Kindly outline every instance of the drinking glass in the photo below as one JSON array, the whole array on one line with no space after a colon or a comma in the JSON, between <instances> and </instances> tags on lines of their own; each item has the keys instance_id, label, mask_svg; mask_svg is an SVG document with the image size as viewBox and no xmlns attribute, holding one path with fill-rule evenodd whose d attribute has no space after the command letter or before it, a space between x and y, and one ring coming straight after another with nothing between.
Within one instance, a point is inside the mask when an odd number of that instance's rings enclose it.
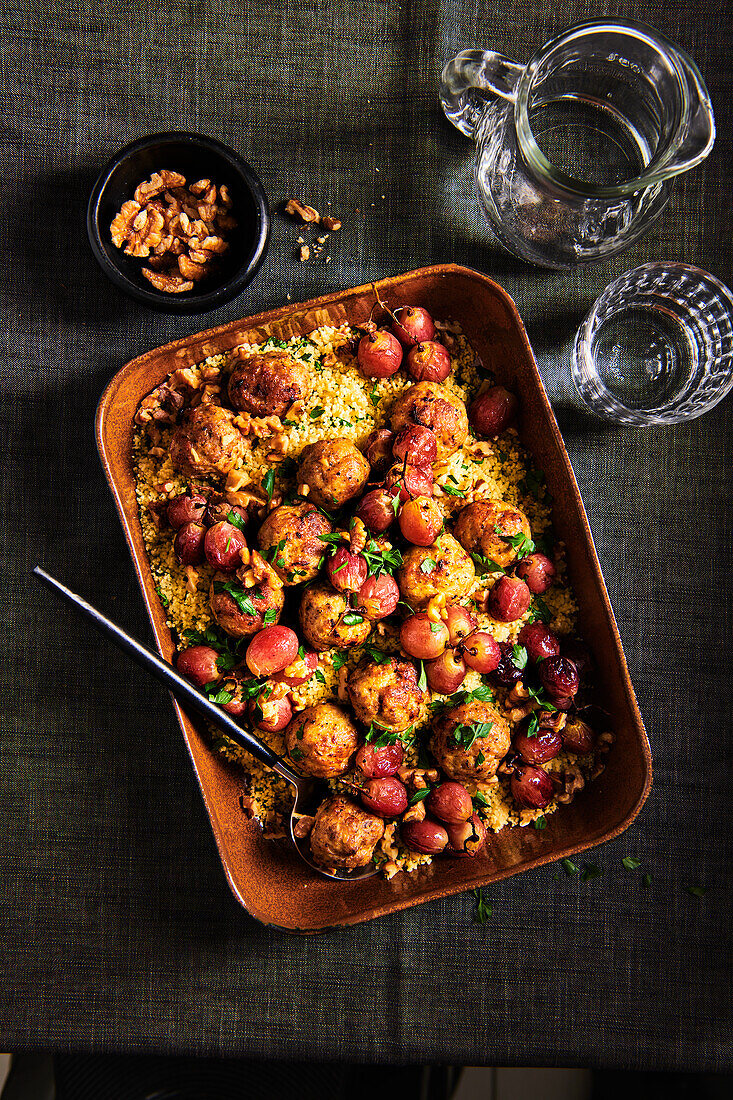
<instances>
[{"instance_id":1,"label":"drinking glass","mask_svg":"<svg viewBox=\"0 0 733 1100\"><path fill-rule=\"evenodd\" d=\"M577 333L572 358L572 378L581 401L591 411L605 419L628 425L668 424L696 418L719 403L733 387L733 293L711 274L684 263L657 262L644 264L620 276L600 295Z\"/></svg>"}]
</instances>

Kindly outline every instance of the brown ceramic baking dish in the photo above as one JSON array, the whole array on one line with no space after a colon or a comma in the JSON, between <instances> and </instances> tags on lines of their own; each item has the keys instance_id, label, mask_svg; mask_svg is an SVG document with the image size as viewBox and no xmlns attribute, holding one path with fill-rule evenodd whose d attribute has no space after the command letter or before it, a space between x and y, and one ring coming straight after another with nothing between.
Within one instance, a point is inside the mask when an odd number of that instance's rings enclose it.
<instances>
[{"instance_id":1,"label":"brown ceramic baking dish","mask_svg":"<svg viewBox=\"0 0 733 1100\"><path fill-rule=\"evenodd\" d=\"M439 859L413 874L399 874L388 882L377 876L358 883L333 883L314 874L284 843L264 840L256 823L247 819L239 806L243 787L241 774L210 751L203 727L174 704L209 815L225 872L236 897L255 919L283 930L306 933L360 922L429 900L482 886L550 861L556 861L615 837L631 824L646 799L651 783L651 754L578 488L516 307L504 290L489 278L461 266L441 264L376 283L381 300L392 307L418 303L440 318L458 320L482 361L502 382L519 394L521 440L545 474L553 500L553 518L559 536L566 543L569 572L579 603L582 632L595 656L597 686L617 738L603 774L583 790L573 802L548 818L546 829L514 828L490 836L485 853L474 859ZM115 375L100 400L96 424L99 453L121 517L161 655L171 661L175 649L148 565L138 516L130 457L134 415L141 399L176 367L190 365L242 343L304 334L324 324L364 323L376 302L371 284L271 311L173 342L134 359Z\"/></svg>"}]
</instances>

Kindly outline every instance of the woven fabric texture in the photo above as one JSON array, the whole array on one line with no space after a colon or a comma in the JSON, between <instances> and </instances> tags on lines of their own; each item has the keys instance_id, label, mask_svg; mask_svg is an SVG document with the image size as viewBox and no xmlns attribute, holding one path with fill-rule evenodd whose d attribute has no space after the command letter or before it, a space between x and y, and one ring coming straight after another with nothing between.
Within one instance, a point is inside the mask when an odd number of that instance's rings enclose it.
<instances>
[{"instance_id":1,"label":"woven fabric texture","mask_svg":"<svg viewBox=\"0 0 733 1100\"><path fill-rule=\"evenodd\" d=\"M3 240L1 393L3 614L1 788L0 1048L169 1052L308 1060L731 1069L730 869L732 744L730 715L732 403L680 427L636 431L594 423L575 407L569 382L569 350L576 327L595 296L617 274L651 258L689 260L731 283L733 8L722 0L623 0L611 6L571 0L559 9L538 0L509 0L498 7L469 0L355 0L349 5L287 0L127 2L0 0ZM471 896L455 897L339 933L298 940L260 927L238 907L227 885L167 694L41 591L28 572L39 561L142 639L151 637L131 563L94 446L95 403L115 370L145 349L231 319L434 262L466 263L496 278L517 300L580 483L655 758L655 787L641 816L628 834L588 856L604 873L585 884L549 866L487 891L494 913L484 926L473 923ZM562 26L608 11L650 22L694 55L710 87L720 135L710 159L676 183L668 210L646 238L618 259L564 275L528 268L492 243L472 192L470 143L445 123L436 97L439 69L457 50L480 44L523 60ZM295 228L276 215L268 258L256 282L236 301L204 317L158 315L121 296L96 267L84 233L86 201L100 166L124 143L147 132L193 129L226 141L255 166L274 205L293 194L344 219L330 246L331 263L295 260ZM643 861L637 874L623 870L626 854Z\"/></svg>"}]
</instances>

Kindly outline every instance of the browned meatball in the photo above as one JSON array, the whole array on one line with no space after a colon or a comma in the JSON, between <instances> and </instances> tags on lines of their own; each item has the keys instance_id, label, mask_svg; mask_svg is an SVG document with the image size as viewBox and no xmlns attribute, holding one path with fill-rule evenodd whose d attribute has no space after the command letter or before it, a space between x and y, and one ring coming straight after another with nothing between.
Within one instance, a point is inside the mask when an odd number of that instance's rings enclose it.
<instances>
[{"instance_id":1,"label":"browned meatball","mask_svg":"<svg viewBox=\"0 0 733 1100\"><path fill-rule=\"evenodd\" d=\"M323 868L342 871L365 867L372 861L375 848L384 833L385 824L383 820L367 812L343 796L337 796L322 803L318 809L310 836L311 851L315 862Z\"/></svg>"},{"instance_id":2,"label":"browned meatball","mask_svg":"<svg viewBox=\"0 0 733 1100\"><path fill-rule=\"evenodd\" d=\"M285 738L288 754L301 774L322 778L333 778L341 775L348 770L351 760L358 746L358 735L355 727L346 713L330 702L308 707L293 718L285 730Z\"/></svg>"},{"instance_id":3,"label":"browned meatball","mask_svg":"<svg viewBox=\"0 0 733 1100\"><path fill-rule=\"evenodd\" d=\"M343 593L335 591L329 584L321 583L310 585L304 589L299 610L299 619L304 638L318 651L323 651L334 647L347 648L364 644L371 630L372 624L366 617L350 608Z\"/></svg>"},{"instance_id":4,"label":"browned meatball","mask_svg":"<svg viewBox=\"0 0 733 1100\"><path fill-rule=\"evenodd\" d=\"M392 410L391 419L392 430L396 433L411 424L419 424L432 430L436 436L439 461L452 454L462 446L468 434L468 421L465 403L444 387L436 383L425 381L409 387L397 400Z\"/></svg>"},{"instance_id":5,"label":"browned meatball","mask_svg":"<svg viewBox=\"0 0 733 1100\"><path fill-rule=\"evenodd\" d=\"M403 599L416 610L424 609L431 598L443 592L449 600L461 598L468 593L475 579L475 569L469 556L450 534L443 532L434 543L426 547L414 546L405 551L402 565L397 573L397 579Z\"/></svg>"},{"instance_id":6,"label":"browned meatball","mask_svg":"<svg viewBox=\"0 0 733 1100\"><path fill-rule=\"evenodd\" d=\"M362 492L370 473L370 466L366 459L350 440L341 438L323 440L306 446L302 452L297 474L297 483L309 486L308 498L318 505L329 510L336 510Z\"/></svg>"},{"instance_id":7,"label":"browned meatball","mask_svg":"<svg viewBox=\"0 0 733 1100\"><path fill-rule=\"evenodd\" d=\"M251 588L245 588L237 577L217 572L212 581L210 592L210 604L213 616L220 627L229 635L236 638L245 637L256 633L263 628L267 612L275 611L276 615L274 619L268 617L268 625L278 622L284 603L284 591L279 579L275 577L277 584L273 584L271 579L266 577Z\"/></svg>"},{"instance_id":8,"label":"browned meatball","mask_svg":"<svg viewBox=\"0 0 733 1100\"><path fill-rule=\"evenodd\" d=\"M531 536L530 524L525 515L517 509L501 501L493 500L482 500L467 505L461 510L454 528L455 536L467 551L479 554L494 561L505 570L517 559L517 549L506 539L522 534L529 540Z\"/></svg>"},{"instance_id":9,"label":"browned meatball","mask_svg":"<svg viewBox=\"0 0 733 1100\"><path fill-rule=\"evenodd\" d=\"M417 672L414 665L408 661L391 658L381 665L369 660L364 660L348 675L347 688L350 701L356 716L364 725L369 726L375 722L382 728L401 732L414 724L419 715L422 704L427 701L428 693L418 687Z\"/></svg>"},{"instance_id":10,"label":"browned meatball","mask_svg":"<svg viewBox=\"0 0 733 1100\"><path fill-rule=\"evenodd\" d=\"M228 390L229 399L234 408L258 417L271 415L282 416L295 401L307 397L310 391L307 367L288 353L286 349L270 349L260 354L241 353L229 379Z\"/></svg>"},{"instance_id":11,"label":"browned meatball","mask_svg":"<svg viewBox=\"0 0 733 1100\"><path fill-rule=\"evenodd\" d=\"M327 518L312 504L306 502L298 505L283 505L274 509L266 518L258 533L258 542L263 554L287 586L311 581L319 572L326 550L326 545L319 536L331 533L333 529Z\"/></svg>"},{"instance_id":12,"label":"browned meatball","mask_svg":"<svg viewBox=\"0 0 733 1100\"><path fill-rule=\"evenodd\" d=\"M506 718L496 709L488 704L477 702L470 702L443 712L434 723L430 744L431 752L442 769L449 777L461 781L474 781L489 778L495 775L499 764L510 748L510 729Z\"/></svg>"},{"instance_id":13,"label":"browned meatball","mask_svg":"<svg viewBox=\"0 0 733 1100\"><path fill-rule=\"evenodd\" d=\"M203 403L188 412L180 424L175 430L170 443L170 455L174 468L189 476L207 476L227 473L243 458L246 446L245 440L238 428L233 424L234 415L231 411L210 403Z\"/></svg>"}]
</instances>

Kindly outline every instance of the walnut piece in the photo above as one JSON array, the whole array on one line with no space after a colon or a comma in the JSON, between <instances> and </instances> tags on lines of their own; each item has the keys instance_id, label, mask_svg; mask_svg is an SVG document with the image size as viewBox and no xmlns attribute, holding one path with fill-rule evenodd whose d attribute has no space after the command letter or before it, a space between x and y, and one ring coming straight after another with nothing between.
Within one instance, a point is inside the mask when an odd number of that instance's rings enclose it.
<instances>
[{"instance_id":1,"label":"walnut piece","mask_svg":"<svg viewBox=\"0 0 733 1100\"><path fill-rule=\"evenodd\" d=\"M327 230L334 232L339 231L342 225L341 220L328 216L321 217L321 223Z\"/></svg>"},{"instance_id":2,"label":"walnut piece","mask_svg":"<svg viewBox=\"0 0 733 1100\"><path fill-rule=\"evenodd\" d=\"M194 284L192 281L184 279L182 275L171 274L164 272L156 272L149 268L143 267L142 272L143 276L158 290L168 293L182 293L194 289Z\"/></svg>"},{"instance_id":3,"label":"walnut piece","mask_svg":"<svg viewBox=\"0 0 733 1100\"><path fill-rule=\"evenodd\" d=\"M316 223L320 223L321 217L319 213L315 208L306 205L294 198L290 198L285 205L285 212L300 219L305 224Z\"/></svg>"}]
</instances>

